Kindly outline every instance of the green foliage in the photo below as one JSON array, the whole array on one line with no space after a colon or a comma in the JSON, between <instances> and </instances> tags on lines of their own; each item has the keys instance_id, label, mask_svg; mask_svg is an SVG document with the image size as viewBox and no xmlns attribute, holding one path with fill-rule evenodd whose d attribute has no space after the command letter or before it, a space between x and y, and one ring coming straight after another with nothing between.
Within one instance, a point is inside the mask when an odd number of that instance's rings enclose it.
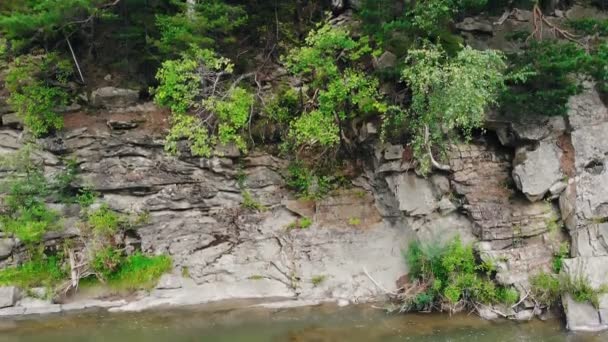
<instances>
[{"instance_id":1,"label":"green foliage","mask_svg":"<svg viewBox=\"0 0 608 342\"><path fill-rule=\"evenodd\" d=\"M126 290L130 290L147 289L155 285L158 280L162 275L170 270L172 266L172 262L171 258L165 255L153 256L146 256L140 253L136 253L125 258L121 263L116 272L108 276L108 284L114 288Z\"/></svg>"},{"instance_id":2,"label":"green foliage","mask_svg":"<svg viewBox=\"0 0 608 342\"><path fill-rule=\"evenodd\" d=\"M579 46L573 43L545 40L538 42L534 41L524 52L510 57L511 71L529 74L525 82L516 82L502 95L501 104L504 110L510 113L553 115L565 115L567 110L566 105L570 97L579 93L582 89L580 83L576 80L575 74L584 73L590 68L590 55Z\"/></svg>"},{"instance_id":3,"label":"green foliage","mask_svg":"<svg viewBox=\"0 0 608 342\"><path fill-rule=\"evenodd\" d=\"M246 89L236 86L231 86L225 89L223 93L219 95L220 88L218 84L222 76L231 74L233 70L233 65L228 59L218 56L209 50L203 50L193 47L189 52L182 54L181 59L165 61L156 76L160 84L155 91L155 102L172 110L173 114L171 131L167 137L165 147L167 151L174 154L178 153L178 142L184 139L190 143L190 150L192 155L197 156L210 157L216 143L235 143L238 148L244 151L247 147L242 135L251 114L251 109L254 103L253 95ZM212 85L202 86L204 76L206 80L210 74L214 80ZM197 110L197 116L185 114L189 109ZM208 95L201 102L197 101L203 93Z\"/></svg>"},{"instance_id":4,"label":"green foliage","mask_svg":"<svg viewBox=\"0 0 608 342\"><path fill-rule=\"evenodd\" d=\"M291 223L287 228L288 229L305 229L309 228L312 224L313 222L311 218L306 217L302 217L297 220L296 221Z\"/></svg>"},{"instance_id":5,"label":"green foliage","mask_svg":"<svg viewBox=\"0 0 608 342\"><path fill-rule=\"evenodd\" d=\"M25 289L39 286L50 287L56 285L65 278L66 272L62 266L61 259L56 256L45 256L37 253L35 257L19 266L5 268L0 270L0 286L5 285L11 285L18 286Z\"/></svg>"},{"instance_id":6,"label":"green foliage","mask_svg":"<svg viewBox=\"0 0 608 342\"><path fill-rule=\"evenodd\" d=\"M608 20L604 20L589 18L581 18L579 19L572 19L568 21L568 25L574 29L579 33L590 35L608 36Z\"/></svg>"},{"instance_id":7,"label":"green foliage","mask_svg":"<svg viewBox=\"0 0 608 342\"><path fill-rule=\"evenodd\" d=\"M535 299L540 303L546 306L550 306L554 303L560 298L561 292L561 287L559 278L555 275L544 272L541 272L530 278L531 289Z\"/></svg>"},{"instance_id":8,"label":"green foliage","mask_svg":"<svg viewBox=\"0 0 608 342\"><path fill-rule=\"evenodd\" d=\"M172 15L158 15L156 21L160 34L160 38L154 42L161 52L167 54L174 54L185 50L192 45L200 47L212 47L218 41L226 43L234 40L230 33L247 22L247 14L242 6L229 4L221 0L214 0L199 2L191 10L184 1L171 0L179 9L177 13Z\"/></svg>"},{"instance_id":9,"label":"green foliage","mask_svg":"<svg viewBox=\"0 0 608 342\"><path fill-rule=\"evenodd\" d=\"M416 242L410 244L405 257L409 267L410 280L417 280L428 286L427 290L416 294L410 298L406 298L404 305L406 310L424 310L437 301L444 301L453 305L461 301L469 302L496 303L514 304L518 300L519 294L515 289L496 286L488 276L487 270L491 268L486 264L477 262L471 245L463 245L458 237L445 246L429 245L424 246Z\"/></svg>"},{"instance_id":10,"label":"green foliage","mask_svg":"<svg viewBox=\"0 0 608 342\"><path fill-rule=\"evenodd\" d=\"M569 257L570 255L570 248L569 243L565 242L561 244L560 245L559 249L554 255L554 257L552 263L553 272L558 273L561 271L563 264L563 260Z\"/></svg>"},{"instance_id":11,"label":"green foliage","mask_svg":"<svg viewBox=\"0 0 608 342\"><path fill-rule=\"evenodd\" d=\"M87 222L88 226L95 235L103 237L109 237L115 234L125 223L125 218L113 211L105 204L98 209L88 213Z\"/></svg>"},{"instance_id":12,"label":"green foliage","mask_svg":"<svg viewBox=\"0 0 608 342\"><path fill-rule=\"evenodd\" d=\"M292 122L289 135L296 146L323 147L334 147L341 141L340 133L345 123L354 118L386 111L386 107L378 90L378 81L357 68L357 63L372 53L367 37L352 38L348 30L327 24L310 32L303 47L292 49L285 58L286 66L291 73L306 80L303 94L313 105L305 107L303 112Z\"/></svg>"},{"instance_id":13,"label":"green foliage","mask_svg":"<svg viewBox=\"0 0 608 342\"><path fill-rule=\"evenodd\" d=\"M48 209L43 203L37 203L29 206L19 208L18 211L9 216L4 215L0 218L1 230L5 232L13 234L22 242L26 244L33 244L41 241L44 234L50 230L58 228L56 224L59 217L57 213Z\"/></svg>"},{"instance_id":14,"label":"green foliage","mask_svg":"<svg viewBox=\"0 0 608 342\"><path fill-rule=\"evenodd\" d=\"M95 252L90 263L91 267L96 274L103 280L107 280L116 272L123 261L122 253L113 247L109 246Z\"/></svg>"},{"instance_id":15,"label":"green foliage","mask_svg":"<svg viewBox=\"0 0 608 342\"><path fill-rule=\"evenodd\" d=\"M467 10L483 8L488 0L426 0L408 3L405 10L401 9L394 0L363 0L359 14L362 20L364 31L373 36L379 44L388 47L400 54L401 51L406 51L415 40L422 38L429 39L447 48L451 43L452 35L446 34L449 30L449 25L454 17Z\"/></svg>"},{"instance_id":16,"label":"green foliage","mask_svg":"<svg viewBox=\"0 0 608 342\"><path fill-rule=\"evenodd\" d=\"M318 286L323 283L326 279L327 277L324 275L316 275L318 276L314 276L311 280L311 284L312 283L314 287Z\"/></svg>"},{"instance_id":17,"label":"green foliage","mask_svg":"<svg viewBox=\"0 0 608 342\"><path fill-rule=\"evenodd\" d=\"M332 181L330 177L326 176L318 175L298 161L292 163L288 166L287 185L298 194L299 197L305 199L319 199L328 194L332 187Z\"/></svg>"},{"instance_id":18,"label":"green foliage","mask_svg":"<svg viewBox=\"0 0 608 342\"><path fill-rule=\"evenodd\" d=\"M23 48L33 41L41 41L44 43L50 39L63 34L74 29L79 25L78 21L91 15L98 13L99 10L95 7L100 1L96 0L30 0L14 1L8 0L6 4L0 8L0 33L11 41L16 48Z\"/></svg>"},{"instance_id":19,"label":"green foliage","mask_svg":"<svg viewBox=\"0 0 608 342\"><path fill-rule=\"evenodd\" d=\"M52 53L44 55L26 55L16 58L10 65L5 81L6 88L11 93L8 102L16 111L19 116L24 120L24 124L30 129L35 136L40 136L63 127L63 118L55 111L60 107L66 105L68 96L67 92L54 84L65 84L72 73L71 65L65 60Z\"/></svg>"},{"instance_id":20,"label":"green foliage","mask_svg":"<svg viewBox=\"0 0 608 342\"><path fill-rule=\"evenodd\" d=\"M424 174L431 170L430 149L445 147L455 130L459 129L467 139L473 130L482 126L486 108L495 104L499 92L503 87L506 78L504 74L505 65L503 56L499 52L492 50L478 51L468 47L464 48L453 58L449 58L442 48L427 44L423 48L410 51L407 60L409 66L403 70L403 78L412 90L412 102L406 117L408 128L413 136L412 146L415 158L419 161L419 168Z\"/></svg>"}]
</instances>

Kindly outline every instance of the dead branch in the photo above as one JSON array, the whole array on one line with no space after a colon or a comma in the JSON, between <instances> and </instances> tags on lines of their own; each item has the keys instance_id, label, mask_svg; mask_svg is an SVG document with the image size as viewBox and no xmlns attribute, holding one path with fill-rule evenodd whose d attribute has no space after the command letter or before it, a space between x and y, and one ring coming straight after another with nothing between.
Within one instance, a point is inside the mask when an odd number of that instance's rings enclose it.
<instances>
[{"instance_id":1,"label":"dead branch","mask_svg":"<svg viewBox=\"0 0 608 342\"><path fill-rule=\"evenodd\" d=\"M425 144L427 151L427 153L430 159L432 166L437 169L444 171L451 171L451 167L450 166L445 164L441 164L434 159L429 141L429 134L430 136L428 125L425 125L425 129L424 138Z\"/></svg>"},{"instance_id":2,"label":"dead branch","mask_svg":"<svg viewBox=\"0 0 608 342\"><path fill-rule=\"evenodd\" d=\"M384 287L372 277L371 276L368 272L364 266L363 269L363 270L366 276L371 280L373 284L388 295L393 296L397 296L397 293L393 292L388 290Z\"/></svg>"}]
</instances>

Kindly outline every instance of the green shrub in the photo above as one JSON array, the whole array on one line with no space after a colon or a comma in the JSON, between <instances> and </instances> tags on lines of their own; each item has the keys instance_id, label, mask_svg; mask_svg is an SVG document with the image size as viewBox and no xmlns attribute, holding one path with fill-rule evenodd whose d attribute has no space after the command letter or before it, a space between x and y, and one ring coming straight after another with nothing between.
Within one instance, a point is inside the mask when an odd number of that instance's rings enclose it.
<instances>
[{"instance_id":1,"label":"green shrub","mask_svg":"<svg viewBox=\"0 0 608 342\"><path fill-rule=\"evenodd\" d=\"M562 292L559 278L555 275L544 272L540 272L532 277L530 279L532 293L535 299L541 304L546 306L550 306L554 303L559 299Z\"/></svg>"},{"instance_id":2,"label":"green shrub","mask_svg":"<svg viewBox=\"0 0 608 342\"><path fill-rule=\"evenodd\" d=\"M289 229L305 229L309 228L312 224L313 222L311 218L305 217L303 217L293 222L286 228Z\"/></svg>"},{"instance_id":3,"label":"green shrub","mask_svg":"<svg viewBox=\"0 0 608 342\"><path fill-rule=\"evenodd\" d=\"M580 47L573 43L566 43L547 40L538 42L532 42L528 48L521 53L510 55L511 71L527 73L529 77L523 82L516 82L501 95L501 107L508 113L518 113L522 115L536 114L547 115L564 115L567 110L566 105L569 97L578 94L582 89L579 83L573 78L573 74L585 72L589 65L589 55Z\"/></svg>"},{"instance_id":4,"label":"green shrub","mask_svg":"<svg viewBox=\"0 0 608 342\"><path fill-rule=\"evenodd\" d=\"M154 45L159 48L162 53L167 54L174 54L185 50L190 46L195 45L201 47L210 47L214 45L217 40L224 43L232 40L231 32L245 24L248 18L245 9L241 6L229 4L221 0L206 0L208 1L198 3L190 10L186 3L174 1L173 3L179 6L179 10L176 14L170 15L157 15L156 24L160 32L160 38L154 41Z\"/></svg>"},{"instance_id":5,"label":"green shrub","mask_svg":"<svg viewBox=\"0 0 608 342\"><path fill-rule=\"evenodd\" d=\"M11 285L18 286L25 289L29 288L42 286L47 287L52 287L60 283L66 277L67 273L62 266L61 259L57 256L51 256L37 255L31 260L26 262L20 266L14 267L10 267L0 270L0 286L5 285Z\"/></svg>"},{"instance_id":6,"label":"green shrub","mask_svg":"<svg viewBox=\"0 0 608 342\"><path fill-rule=\"evenodd\" d=\"M122 253L113 247L106 247L102 249L95 252L90 263L91 267L96 274L103 280L107 280L116 272L123 261Z\"/></svg>"},{"instance_id":7,"label":"green shrub","mask_svg":"<svg viewBox=\"0 0 608 342\"><path fill-rule=\"evenodd\" d=\"M165 255L155 256L146 256L140 253L136 253L125 258L121 263L117 271L112 274L108 277L108 284L113 287L118 289L129 290L147 289L155 285L158 280L162 275L170 270L172 266L171 258Z\"/></svg>"},{"instance_id":8,"label":"green shrub","mask_svg":"<svg viewBox=\"0 0 608 342\"><path fill-rule=\"evenodd\" d=\"M98 209L89 213L88 212L87 221L88 226L95 235L105 237L109 237L113 235L124 225L125 221L123 217L110 209L105 203Z\"/></svg>"},{"instance_id":9,"label":"green shrub","mask_svg":"<svg viewBox=\"0 0 608 342\"><path fill-rule=\"evenodd\" d=\"M303 102L311 104L304 107L302 113L291 122L289 136L295 146L319 147L325 149L335 147L345 138L339 134L348 127L348 122L355 118L385 112L387 107L378 89L379 81L364 71L361 62L372 53L368 37L353 38L347 29L326 24L310 32L305 41L305 45L299 48L292 49L284 59L287 69L295 76L306 81L302 90Z\"/></svg>"},{"instance_id":10,"label":"green shrub","mask_svg":"<svg viewBox=\"0 0 608 342\"><path fill-rule=\"evenodd\" d=\"M299 197L306 199L320 199L329 193L332 187L332 179L329 177L316 174L301 163L297 161L292 163L288 166L287 185L298 194Z\"/></svg>"},{"instance_id":11,"label":"green shrub","mask_svg":"<svg viewBox=\"0 0 608 342\"><path fill-rule=\"evenodd\" d=\"M445 246L431 245L422 245L416 242L410 244L405 256L409 269L410 281L420 281L427 289L404 299L402 310L420 310L425 309L435 302L446 302L453 305L461 301L466 302L496 303L515 304L520 297L516 289L497 286L487 275L489 267L486 263L478 262L475 256L471 245L463 245L457 237Z\"/></svg>"},{"instance_id":12,"label":"green shrub","mask_svg":"<svg viewBox=\"0 0 608 342\"><path fill-rule=\"evenodd\" d=\"M14 234L20 241L26 244L33 244L41 241L45 233L58 227L56 223L59 218L57 213L48 209L44 203L38 203L27 207L23 207L9 216L4 216L0 217L3 231Z\"/></svg>"},{"instance_id":13,"label":"green shrub","mask_svg":"<svg viewBox=\"0 0 608 342\"><path fill-rule=\"evenodd\" d=\"M556 274L560 272L562 268L564 259L569 257L570 253L570 248L569 243L565 242L561 244L560 245L559 249L554 255L554 257L552 262L552 266L553 270Z\"/></svg>"},{"instance_id":14,"label":"green shrub","mask_svg":"<svg viewBox=\"0 0 608 342\"><path fill-rule=\"evenodd\" d=\"M35 136L41 136L63 127L63 118L56 112L57 108L67 105L68 92L55 84L65 84L72 73L71 64L53 53L39 56L29 55L20 56L11 63L5 80L6 87L10 94L8 102L23 120L25 125L30 129Z\"/></svg>"},{"instance_id":15,"label":"green shrub","mask_svg":"<svg viewBox=\"0 0 608 342\"><path fill-rule=\"evenodd\" d=\"M222 80L223 76L230 75L233 71L233 64L227 59L216 55L213 51L199 49L194 47L177 60L165 61L156 76L159 84L155 91L155 102L162 106L169 107L173 113L171 130L166 139L165 148L169 153L178 154L178 144L182 139L190 142L190 153L195 156L210 157L213 151L213 147L218 143L226 144L233 143L241 150L245 151L247 147L242 135L251 114L251 109L254 104L254 97L247 89L234 85L227 85ZM196 109L196 115L185 114L190 109Z\"/></svg>"},{"instance_id":16,"label":"green shrub","mask_svg":"<svg viewBox=\"0 0 608 342\"><path fill-rule=\"evenodd\" d=\"M591 18L582 18L578 19L574 19L568 20L568 25L574 29L579 33L588 35L592 35L597 34L601 36L608 36L608 20L604 20Z\"/></svg>"}]
</instances>

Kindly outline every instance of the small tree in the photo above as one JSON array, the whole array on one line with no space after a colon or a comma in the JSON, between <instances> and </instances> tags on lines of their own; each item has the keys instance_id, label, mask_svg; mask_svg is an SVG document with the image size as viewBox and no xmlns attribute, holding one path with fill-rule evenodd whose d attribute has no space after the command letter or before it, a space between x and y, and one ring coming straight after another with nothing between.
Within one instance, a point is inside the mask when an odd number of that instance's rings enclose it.
<instances>
[{"instance_id":1,"label":"small tree","mask_svg":"<svg viewBox=\"0 0 608 342\"><path fill-rule=\"evenodd\" d=\"M191 155L209 157L214 147L218 142L223 144L234 143L242 150L246 150L247 146L242 136L243 131L249 121L254 100L253 96L247 89L237 86L245 75L231 81L233 66L229 59L217 56L212 50L203 50L193 46L189 52L182 54L181 59L165 61L156 76L160 84L155 91L155 101L160 105L171 108L173 115L173 124L170 132L166 139L165 149L172 153L178 153L178 141L183 140L189 140Z\"/></svg>"},{"instance_id":2,"label":"small tree","mask_svg":"<svg viewBox=\"0 0 608 342\"><path fill-rule=\"evenodd\" d=\"M370 114L385 112L386 106L378 89L379 84L377 79L368 75L363 69L362 63L365 57L370 57L372 50L369 45L367 36L356 39L352 38L348 30L326 24L310 32L303 47L292 49L285 59L287 67L293 74L305 81L300 93L304 98L300 115L292 122L289 135L297 146L321 147L328 148L334 147L341 141L348 144L349 140L344 131L352 119Z\"/></svg>"},{"instance_id":3,"label":"small tree","mask_svg":"<svg viewBox=\"0 0 608 342\"><path fill-rule=\"evenodd\" d=\"M503 72L506 67L502 54L493 50L478 51L466 46L453 58L449 58L441 48L433 45L426 45L422 48L410 51L407 60L409 66L404 69L403 78L410 86L412 93L412 102L407 115L407 124L413 136L412 144L414 155L419 162L420 170L424 173L429 172L432 167L448 171L449 166L438 163L433 156L433 148L443 148L454 136L454 132L457 128L463 133L465 138L469 138L473 129L481 127L486 109L495 104L499 91L503 88L506 77Z\"/></svg>"}]
</instances>

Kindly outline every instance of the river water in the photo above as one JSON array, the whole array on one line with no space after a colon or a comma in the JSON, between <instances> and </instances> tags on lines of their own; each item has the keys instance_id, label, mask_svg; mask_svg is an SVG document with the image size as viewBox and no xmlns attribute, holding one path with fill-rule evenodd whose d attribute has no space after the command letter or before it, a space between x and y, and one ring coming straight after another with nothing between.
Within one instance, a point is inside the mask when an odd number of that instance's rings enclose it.
<instances>
[{"instance_id":1,"label":"river water","mask_svg":"<svg viewBox=\"0 0 608 342\"><path fill-rule=\"evenodd\" d=\"M141 313L121 313L93 312L18 319L14 320L0 319L0 341L47 342L87 341L130 342L144 341L149 342L165 341L174 342L198 341L239 342L277 341L282 342L317 341L321 342L340 341L356 342L371 341L414 341L418 342L453 341L473 342L542 341L562 341L583 342L608 341L608 333L583 334L566 332L561 321L556 320L543 322L536 320L524 323L484 321L473 315L412 314L402 315L388 315L383 311L366 305L341 308L326 306L275 310L254 308L242 309L215 307L158 310Z\"/></svg>"}]
</instances>

